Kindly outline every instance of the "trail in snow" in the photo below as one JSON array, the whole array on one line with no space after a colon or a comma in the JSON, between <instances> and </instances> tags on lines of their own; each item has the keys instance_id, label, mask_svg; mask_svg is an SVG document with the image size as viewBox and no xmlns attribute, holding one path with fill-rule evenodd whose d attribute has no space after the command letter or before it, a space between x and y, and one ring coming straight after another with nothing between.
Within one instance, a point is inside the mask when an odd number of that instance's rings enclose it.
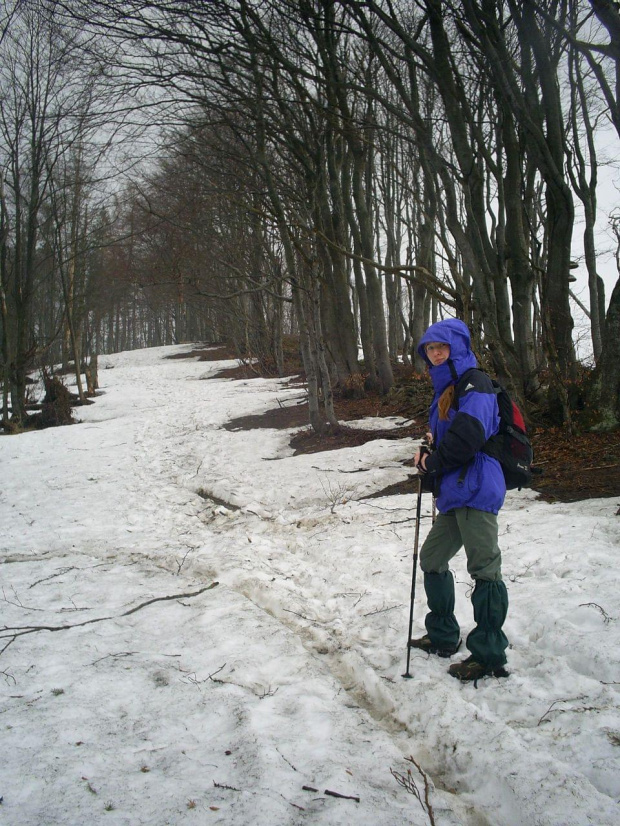
<instances>
[{"instance_id":1,"label":"trail in snow","mask_svg":"<svg viewBox=\"0 0 620 826\"><path fill-rule=\"evenodd\" d=\"M19 806L7 792L0 816L24 816L6 823L74 823L98 813L108 823L182 823L200 814L215 823L428 823L428 814L392 779L390 766L405 774L412 754L434 781L432 800L437 824L614 824L619 822L619 599L612 574L618 553L617 503L607 500L554 506L536 502L533 493L511 494L501 515L501 541L511 606L506 630L511 641L509 681L483 680L476 689L447 677L448 662L413 654L410 681L403 680L414 523L414 497L362 498L405 477L414 442L381 440L356 448L293 458L285 431L229 432L221 426L232 417L267 410L300 391L275 380L232 381L205 380L222 365L163 359L165 349L109 356L101 376L105 394L83 412L82 425L0 440L2 464L20 484L3 487L0 510L6 528L1 571L5 602L2 625L58 620L63 614L116 616L153 595L191 591L214 580L221 585L197 598L149 606L129 617L52 635L39 634L15 640L0 659L5 681L1 721L17 756L0 772L0 781L19 787ZM471 626L470 583L461 554L455 560L457 611L465 634ZM307 784L361 797L359 804L302 791ZM91 793L83 777L100 777L114 807L106 812L101 789ZM415 629L422 632L425 609L419 582ZM21 781L36 753L41 780ZM51 801L46 789L65 795L61 807ZM422 538L431 523L425 496ZM155 802L152 772L161 786Z\"/></svg>"}]
</instances>

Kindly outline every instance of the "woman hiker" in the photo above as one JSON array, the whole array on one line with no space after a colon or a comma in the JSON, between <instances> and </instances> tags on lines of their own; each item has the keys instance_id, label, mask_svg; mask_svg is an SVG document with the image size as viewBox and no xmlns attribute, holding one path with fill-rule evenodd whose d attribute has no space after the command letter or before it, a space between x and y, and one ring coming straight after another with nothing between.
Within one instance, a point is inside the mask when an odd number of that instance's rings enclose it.
<instances>
[{"instance_id":1,"label":"woman hiker","mask_svg":"<svg viewBox=\"0 0 620 826\"><path fill-rule=\"evenodd\" d=\"M420 560L429 611L425 620L427 634L409 642L410 646L445 658L456 653L460 645L460 629L454 613L455 601L454 580L448 563L463 545L466 551L468 572L475 582L472 598L475 627L467 636L466 645L471 653L468 658L449 667L449 673L461 681L474 681L486 675L505 677L507 639L502 629L507 614L508 596L501 574L501 555L498 545L498 512L504 501L506 489L502 468L497 460L482 451L487 438L498 432L499 418L497 399L490 378L480 370L471 371L460 391L457 410L454 403L455 386L464 373L478 365L470 345L470 334L466 325L458 319L447 319L431 325L419 342L418 351L428 364L435 392L429 416L432 439L431 451L423 447L415 454L414 463L424 477L423 486L434 491L439 513L421 549Z\"/></svg>"}]
</instances>

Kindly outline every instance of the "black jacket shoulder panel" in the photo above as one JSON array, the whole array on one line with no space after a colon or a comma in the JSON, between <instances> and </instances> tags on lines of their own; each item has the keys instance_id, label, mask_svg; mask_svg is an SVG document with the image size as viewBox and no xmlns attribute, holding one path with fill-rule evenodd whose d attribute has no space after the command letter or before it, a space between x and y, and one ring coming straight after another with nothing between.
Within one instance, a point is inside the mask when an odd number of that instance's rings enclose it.
<instances>
[{"instance_id":1,"label":"black jacket shoulder panel","mask_svg":"<svg viewBox=\"0 0 620 826\"><path fill-rule=\"evenodd\" d=\"M432 453L425 463L429 473L434 474L452 468L464 465L470 461L479 450L484 446L486 439L482 423L474 417L461 411L454 419L436 451Z\"/></svg>"},{"instance_id":2,"label":"black jacket shoulder panel","mask_svg":"<svg viewBox=\"0 0 620 826\"><path fill-rule=\"evenodd\" d=\"M473 391L481 393L496 395L498 391L492 380L488 375L478 368L472 368L463 374L455 386L455 403L458 410L458 400L467 393Z\"/></svg>"}]
</instances>

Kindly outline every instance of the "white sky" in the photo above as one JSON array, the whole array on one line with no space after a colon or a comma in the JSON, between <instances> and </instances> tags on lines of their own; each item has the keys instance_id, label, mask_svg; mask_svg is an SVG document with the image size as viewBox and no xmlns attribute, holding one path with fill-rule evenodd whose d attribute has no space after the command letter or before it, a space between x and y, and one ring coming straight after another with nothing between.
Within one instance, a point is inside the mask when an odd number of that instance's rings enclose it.
<instances>
[{"instance_id":1,"label":"white sky","mask_svg":"<svg viewBox=\"0 0 620 826\"><path fill-rule=\"evenodd\" d=\"M405 777L409 768L424 802L424 779L407 759L412 756L426 774L435 824L506 826L616 826L620 821L620 598L617 585L620 498L547 505L532 492L510 493L499 520L510 605L507 624L510 678L463 685L446 674L449 661L413 654L410 680L404 680L416 497L362 498L408 476L413 440L379 440L358 448L294 457L288 445L290 431L223 431L220 426L232 417L296 403L303 391L278 380L204 380L223 364L163 358L190 346L147 350L101 358L101 394L92 406L81 409L79 425L0 439L0 647L12 640L0 656L0 822L1 826L163 824L307 824L394 826L432 822L419 800L399 785L390 770ZM472 627L470 587L462 553L456 557L457 611L465 635ZM419 576L413 634L422 634L425 605ZM421 536L428 532L430 501L425 495ZM229 506L200 497L199 489ZM360 799L326 796L325 790Z\"/></svg>"}]
</instances>

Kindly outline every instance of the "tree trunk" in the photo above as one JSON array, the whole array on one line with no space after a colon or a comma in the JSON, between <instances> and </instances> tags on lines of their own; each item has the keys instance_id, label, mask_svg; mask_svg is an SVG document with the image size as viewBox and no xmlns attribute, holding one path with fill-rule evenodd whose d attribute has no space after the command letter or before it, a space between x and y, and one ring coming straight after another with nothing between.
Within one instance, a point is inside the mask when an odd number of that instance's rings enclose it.
<instances>
[{"instance_id":1,"label":"tree trunk","mask_svg":"<svg viewBox=\"0 0 620 826\"><path fill-rule=\"evenodd\" d=\"M602 351L594 374L592 383L587 400L589 410L587 418L592 430L605 432L617 429L620 425L620 279L618 279L612 294L608 311L606 317Z\"/></svg>"},{"instance_id":2,"label":"tree trunk","mask_svg":"<svg viewBox=\"0 0 620 826\"><path fill-rule=\"evenodd\" d=\"M381 382L377 370L377 365L373 339L373 329L369 298L364 279L361 262L356 257L353 261L353 269L359 307L359 317L360 337L364 361L364 367L367 375L365 385L368 390L380 392L381 388ZM363 252L359 229L356 219L352 196L351 169L351 155L349 154L346 162L343 166L342 179L342 195L346 218L350 229L353 241L353 251L358 256L363 256Z\"/></svg>"},{"instance_id":3,"label":"tree trunk","mask_svg":"<svg viewBox=\"0 0 620 826\"><path fill-rule=\"evenodd\" d=\"M292 288L293 300L299 326L301 355L305 373L308 391L309 419L311 426L316 433L322 433L325 428L325 423L321 414L319 396L318 354L313 346L303 299L303 295L295 280L292 280Z\"/></svg>"},{"instance_id":4,"label":"tree trunk","mask_svg":"<svg viewBox=\"0 0 620 826\"><path fill-rule=\"evenodd\" d=\"M333 359L338 367L339 360L343 367L339 371L339 381L345 383L353 376L360 375L357 340L354 315L352 310L348 269L343 251L348 245L346 230L347 220L342 188L347 176L348 163L341 139L335 139L330 128L326 137L327 145L325 161L327 178L331 207L324 181L322 175L315 190L321 201L319 205L319 214L325 233L332 243L327 246L318 241L319 254L325 261L325 271L330 288L331 317L333 321L334 342L337 346L339 359Z\"/></svg>"},{"instance_id":5,"label":"tree trunk","mask_svg":"<svg viewBox=\"0 0 620 826\"><path fill-rule=\"evenodd\" d=\"M363 183L366 164L365 152L358 150L353 150L353 163L352 186L360 244L364 258L364 271L372 328L372 341L382 393L387 393L392 386L394 381L389 355L383 301L382 287L375 268L369 262L374 259L373 238L373 230L366 200L366 194Z\"/></svg>"},{"instance_id":6,"label":"tree trunk","mask_svg":"<svg viewBox=\"0 0 620 826\"><path fill-rule=\"evenodd\" d=\"M503 116L502 135L506 159L506 173L503 183L503 200L506 211L504 255L507 275L511 283L513 325L515 350L521 373L519 377L515 377L523 387L526 396L530 397L534 395L538 387L535 375L536 368L532 318L533 293L535 282L535 277L529 257L529 232L526 228L523 199L524 184L523 177L523 159L515 129L512 114L506 109Z\"/></svg>"}]
</instances>

